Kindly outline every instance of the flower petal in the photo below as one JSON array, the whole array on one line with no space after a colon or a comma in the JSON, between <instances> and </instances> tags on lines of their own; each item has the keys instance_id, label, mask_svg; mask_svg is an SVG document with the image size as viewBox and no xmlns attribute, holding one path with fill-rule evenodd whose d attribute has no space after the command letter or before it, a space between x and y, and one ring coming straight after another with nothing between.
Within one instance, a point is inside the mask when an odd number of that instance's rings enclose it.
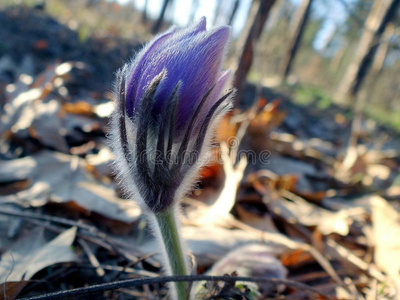
<instances>
[{"instance_id":1,"label":"flower petal","mask_svg":"<svg viewBox=\"0 0 400 300\"><path fill-rule=\"evenodd\" d=\"M229 27L220 27L212 31L206 32L200 32L188 43L183 39L172 45L168 45L170 41L167 42L164 49L148 58L148 62L143 71L137 88L136 98L140 100L150 81L165 68L168 71L167 76L155 95L156 99L154 114L159 114L179 80L182 84L179 95L180 98L177 123L180 130L184 128L202 97L216 82L220 74L221 65L225 52L226 44L229 37Z\"/></svg>"},{"instance_id":2,"label":"flower petal","mask_svg":"<svg viewBox=\"0 0 400 300\"><path fill-rule=\"evenodd\" d=\"M136 98L139 79L140 74L143 72L143 68L152 61L152 57L156 56L159 53L165 51L165 49L180 42L193 38L197 34L206 30L206 20L203 16L199 21L186 29L182 29L180 30L175 27L172 27L166 32L153 39L139 54L131 65L132 69L128 75L129 80L127 89L126 98L127 98L126 105L127 113L132 118L134 110L137 108L142 95L142 93L139 98Z\"/></svg>"},{"instance_id":3,"label":"flower petal","mask_svg":"<svg viewBox=\"0 0 400 300\"><path fill-rule=\"evenodd\" d=\"M231 70L227 70L223 72L222 72L211 94L210 95L208 100L200 113L198 122L201 124L206 116L211 107L215 104L218 100L222 96L221 93L224 87L229 79L231 75Z\"/></svg>"},{"instance_id":4,"label":"flower petal","mask_svg":"<svg viewBox=\"0 0 400 300\"><path fill-rule=\"evenodd\" d=\"M135 97L136 91L141 73L146 62L148 57L149 57L166 42L167 39L171 37L178 29L174 26L164 33L159 35L146 45L145 48L140 51L138 55L130 65L130 71L126 73L127 78L126 99L126 110L129 117L133 116L134 107L136 106L138 101Z\"/></svg>"}]
</instances>

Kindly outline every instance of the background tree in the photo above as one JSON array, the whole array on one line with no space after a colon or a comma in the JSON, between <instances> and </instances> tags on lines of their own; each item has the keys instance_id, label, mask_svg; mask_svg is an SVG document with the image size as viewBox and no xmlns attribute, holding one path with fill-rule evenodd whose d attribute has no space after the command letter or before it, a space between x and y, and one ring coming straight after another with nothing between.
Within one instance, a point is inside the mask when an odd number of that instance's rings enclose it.
<instances>
[{"instance_id":1,"label":"background tree","mask_svg":"<svg viewBox=\"0 0 400 300\"><path fill-rule=\"evenodd\" d=\"M400 0L388 0L384 1L380 0L375 0L372 8L367 20L360 40L359 45L353 60L349 66L343 79L339 86L336 97L339 102L345 103L347 98L356 96L370 67L379 44L382 35L387 25L392 19L395 16L396 10L400 2Z\"/></svg>"},{"instance_id":2,"label":"background tree","mask_svg":"<svg viewBox=\"0 0 400 300\"><path fill-rule=\"evenodd\" d=\"M395 33L395 27L394 23L389 23L386 27L383 37L379 44L372 67L372 71L377 74L378 73L380 73L383 67L384 62L387 55L390 43L390 41L392 37Z\"/></svg>"},{"instance_id":3,"label":"background tree","mask_svg":"<svg viewBox=\"0 0 400 300\"><path fill-rule=\"evenodd\" d=\"M246 23L238 42L238 49L242 49L234 59L237 65L236 65L233 84L237 90L235 105L235 107L239 107L240 101L241 101L246 83L247 76L252 64L255 46L261 35L264 25L268 18L271 9L275 2L275 0L253 0Z\"/></svg>"},{"instance_id":4,"label":"background tree","mask_svg":"<svg viewBox=\"0 0 400 300\"><path fill-rule=\"evenodd\" d=\"M311 8L312 0L303 0L300 5L296 13L292 24L291 31L290 43L285 55L282 61L282 67L281 72L283 81L284 79L285 81L290 72L302 38L309 16Z\"/></svg>"},{"instance_id":5,"label":"background tree","mask_svg":"<svg viewBox=\"0 0 400 300\"><path fill-rule=\"evenodd\" d=\"M164 20L165 14L166 11L168 6L172 0L164 0L162 6L159 16L152 29L152 33L155 34L161 29L162 24Z\"/></svg>"},{"instance_id":6,"label":"background tree","mask_svg":"<svg viewBox=\"0 0 400 300\"><path fill-rule=\"evenodd\" d=\"M215 7L214 14L212 23L213 21L213 26L216 26L218 19L221 15L222 10L224 2L225 1L220 0L216 0L215 3L216 3Z\"/></svg>"},{"instance_id":7,"label":"background tree","mask_svg":"<svg viewBox=\"0 0 400 300\"><path fill-rule=\"evenodd\" d=\"M228 25L232 25L233 20L235 16L240 3L240 0L235 0L233 6L232 5L232 10L229 17L228 24Z\"/></svg>"},{"instance_id":8,"label":"background tree","mask_svg":"<svg viewBox=\"0 0 400 300\"><path fill-rule=\"evenodd\" d=\"M193 23L195 20L196 15L199 5L199 0L192 0L191 5L190 15L189 19L189 23Z\"/></svg>"},{"instance_id":9,"label":"background tree","mask_svg":"<svg viewBox=\"0 0 400 300\"><path fill-rule=\"evenodd\" d=\"M148 4L148 0L145 0L142 12L142 21L143 23L147 22L147 12Z\"/></svg>"}]
</instances>

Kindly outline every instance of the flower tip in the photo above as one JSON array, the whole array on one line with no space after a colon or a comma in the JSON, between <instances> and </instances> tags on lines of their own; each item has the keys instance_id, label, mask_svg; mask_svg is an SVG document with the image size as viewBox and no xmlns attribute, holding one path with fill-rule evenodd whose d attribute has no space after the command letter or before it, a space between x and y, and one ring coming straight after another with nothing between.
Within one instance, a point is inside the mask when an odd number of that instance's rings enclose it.
<instances>
[{"instance_id":1,"label":"flower tip","mask_svg":"<svg viewBox=\"0 0 400 300\"><path fill-rule=\"evenodd\" d=\"M205 16L203 16L197 21L197 25L202 26L200 27L204 28L204 30L206 29L207 21Z\"/></svg>"},{"instance_id":2,"label":"flower tip","mask_svg":"<svg viewBox=\"0 0 400 300\"><path fill-rule=\"evenodd\" d=\"M198 21L194 23L190 26L188 27L187 31L188 33L192 33L197 34L201 32L205 32L206 30L206 26L207 24L206 19L203 15Z\"/></svg>"},{"instance_id":3,"label":"flower tip","mask_svg":"<svg viewBox=\"0 0 400 300\"><path fill-rule=\"evenodd\" d=\"M231 31L231 27L227 25L224 25L219 27L215 29L216 34L218 33L219 36L225 40L228 40L230 36Z\"/></svg>"},{"instance_id":4,"label":"flower tip","mask_svg":"<svg viewBox=\"0 0 400 300\"><path fill-rule=\"evenodd\" d=\"M227 47L230 36L230 30L231 32L230 26L221 26L213 29L208 32L206 40L209 45L212 44L218 45L220 50Z\"/></svg>"}]
</instances>

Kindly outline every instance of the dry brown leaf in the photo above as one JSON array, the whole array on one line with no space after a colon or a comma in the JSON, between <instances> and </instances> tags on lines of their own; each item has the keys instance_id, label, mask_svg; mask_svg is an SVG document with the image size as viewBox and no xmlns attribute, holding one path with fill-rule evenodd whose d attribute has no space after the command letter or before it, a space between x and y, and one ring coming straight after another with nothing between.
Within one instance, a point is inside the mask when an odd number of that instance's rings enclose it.
<instances>
[{"instance_id":1,"label":"dry brown leaf","mask_svg":"<svg viewBox=\"0 0 400 300\"><path fill-rule=\"evenodd\" d=\"M62 109L66 112L72 114L84 115L88 116L92 116L93 114L93 108L89 103L82 101L77 101L79 102L69 103L65 103L62 105Z\"/></svg>"},{"instance_id":2,"label":"dry brown leaf","mask_svg":"<svg viewBox=\"0 0 400 300\"><path fill-rule=\"evenodd\" d=\"M292 201L288 201L284 199L279 199L272 201L268 201L267 204L271 210L285 219L290 223L300 223L306 226L317 226L318 230L324 235L328 235L332 233L337 233L343 236L347 235L349 231L349 227L353 220L352 216L361 214L365 212L364 210L356 208L352 209L341 210L337 212L334 212L321 208L309 203L303 199L286 191L282 191L282 195L290 197Z\"/></svg>"},{"instance_id":3,"label":"dry brown leaf","mask_svg":"<svg viewBox=\"0 0 400 300\"><path fill-rule=\"evenodd\" d=\"M76 228L73 227L65 231L49 242L46 242L43 235L43 229L37 228L19 240L12 246L10 250L3 254L0 263L0 282L27 280L31 278L39 271L49 266L59 263L77 261L77 258L70 248L75 239L76 233Z\"/></svg>"},{"instance_id":4,"label":"dry brown leaf","mask_svg":"<svg viewBox=\"0 0 400 300\"><path fill-rule=\"evenodd\" d=\"M250 147L257 152L266 149L270 149L269 145L270 145L269 139L268 137L270 132L277 127L282 123L286 116L286 112L280 111L278 109L281 100L275 100L268 104L259 112L255 116L251 121L248 128L248 134Z\"/></svg>"},{"instance_id":5,"label":"dry brown leaf","mask_svg":"<svg viewBox=\"0 0 400 300\"><path fill-rule=\"evenodd\" d=\"M235 206L238 216L241 221L246 224L262 231L273 232L278 232L278 231L272 220L271 216L266 214L262 216L259 215L249 211L244 208L243 208L240 204Z\"/></svg>"},{"instance_id":6,"label":"dry brown leaf","mask_svg":"<svg viewBox=\"0 0 400 300\"><path fill-rule=\"evenodd\" d=\"M289 267L298 267L307 263L314 261L314 260L311 254L302 250L298 249L300 250L289 251L281 255L281 260L284 266Z\"/></svg>"},{"instance_id":7,"label":"dry brown leaf","mask_svg":"<svg viewBox=\"0 0 400 300\"><path fill-rule=\"evenodd\" d=\"M66 142L64 135L62 134L63 130L63 126L62 121L58 115L59 114L60 106L57 100L52 100L46 103L37 103L33 109L34 116L33 117L30 129L34 132L34 138L38 140L44 145L65 153L67 153L69 148ZM26 117L24 114L22 117Z\"/></svg>"},{"instance_id":8,"label":"dry brown leaf","mask_svg":"<svg viewBox=\"0 0 400 300\"><path fill-rule=\"evenodd\" d=\"M0 162L0 179L7 180L7 176L14 178L24 179L24 178L32 180L32 185L27 189L14 194L0 196L0 201L19 204L25 206L40 206L46 204L49 200L53 202L60 203L74 201L79 206L90 212L95 212L105 217L127 223L132 223L137 220L141 212L137 205L132 201L123 200L118 197L115 191L115 187L96 180L90 173L86 171L86 162L77 157L55 152L43 151L33 156L14 160ZM14 166L23 166L26 161L29 167L29 170L21 168L14 169Z\"/></svg>"},{"instance_id":9,"label":"dry brown leaf","mask_svg":"<svg viewBox=\"0 0 400 300\"><path fill-rule=\"evenodd\" d=\"M237 272L238 276L252 276L267 277L283 279L287 276L287 271L276 257L276 250L270 247L262 244L249 244L237 248L230 252L216 263L214 265L210 271L210 275L219 275L230 274L233 272Z\"/></svg>"},{"instance_id":10,"label":"dry brown leaf","mask_svg":"<svg viewBox=\"0 0 400 300\"><path fill-rule=\"evenodd\" d=\"M0 284L0 296L5 296L3 300L14 300L22 290L28 283L29 281L13 281L9 282L5 282Z\"/></svg>"},{"instance_id":11,"label":"dry brown leaf","mask_svg":"<svg viewBox=\"0 0 400 300\"><path fill-rule=\"evenodd\" d=\"M375 240L375 252L374 254L377 265L386 272L397 287L399 294L400 280L400 213L395 209L384 199L378 196L375 196L372 201L372 214L373 232Z\"/></svg>"},{"instance_id":12,"label":"dry brown leaf","mask_svg":"<svg viewBox=\"0 0 400 300\"><path fill-rule=\"evenodd\" d=\"M229 115L222 119L216 131L216 140L227 143L232 137L236 136L238 125L237 123L232 123L231 120L232 117Z\"/></svg>"},{"instance_id":13,"label":"dry brown leaf","mask_svg":"<svg viewBox=\"0 0 400 300\"><path fill-rule=\"evenodd\" d=\"M232 251L215 263L210 271L208 272L210 275L221 276L225 274L230 274L234 272L239 276L261 277L281 279L286 279L288 271L276 257L274 249L269 246L258 244L249 244L237 248ZM272 286L264 283L259 285L259 288L265 293L276 286ZM253 284L256 290L257 290L257 285Z\"/></svg>"}]
</instances>

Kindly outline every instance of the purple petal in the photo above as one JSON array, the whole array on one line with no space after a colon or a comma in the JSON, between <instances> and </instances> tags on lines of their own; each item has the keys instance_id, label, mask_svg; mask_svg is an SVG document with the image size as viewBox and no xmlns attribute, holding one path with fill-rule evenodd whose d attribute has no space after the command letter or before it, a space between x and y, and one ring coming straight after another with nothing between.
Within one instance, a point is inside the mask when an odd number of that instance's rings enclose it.
<instances>
[{"instance_id":1,"label":"purple petal","mask_svg":"<svg viewBox=\"0 0 400 300\"><path fill-rule=\"evenodd\" d=\"M186 29L182 29L174 35L174 40L170 41L178 42L184 39L192 38L199 33L202 32L206 31L206 19L207 18L203 17L196 23L195 23L187 28Z\"/></svg>"},{"instance_id":2,"label":"purple petal","mask_svg":"<svg viewBox=\"0 0 400 300\"><path fill-rule=\"evenodd\" d=\"M229 27L220 27L212 31L206 32L200 31L188 41L184 38L173 43L175 39L168 40L164 46L162 51L159 51L147 59L147 63L143 69L142 75L138 84L136 99L140 99L151 80L165 68L168 72L161 88L158 89L156 96L155 114L159 114L172 91L180 80L182 84L179 95L180 99L178 114L178 129L183 129L188 120L199 102L207 91L216 83L220 73L222 60L225 53L225 48L230 32Z\"/></svg>"},{"instance_id":3,"label":"purple petal","mask_svg":"<svg viewBox=\"0 0 400 300\"><path fill-rule=\"evenodd\" d=\"M205 114L206 114L209 109L215 104L221 96L222 91L225 86L231 75L231 70L227 70L223 72L222 72L219 77L214 89L210 96L210 98L205 107L204 106Z\"/></svg>"},{"instance_id":4,"label":"purple petal","mask_svg":"<svg viewBox=\"0 0 400 300\"><path fill-rule=\"evenodd\" d=\"M127 75L129 79L126 96L126 109L129 116L132 117L135 109L136 109L141 98L136 98L139 79L144 67L151 62L151 58L164 51L171 46L188 39L192 38L197 34L206 30L206 20L203 16L199 21L186 29L182 29L180 30L175 27L171 27L168 31L155 38L141 51L132 64L131 72Z\"/></svg>"},{"instance_id":5,"label":"purple petal","mask_svg":"<svg viewBox=\"0 0 400 300\"><path fill-rule=\"evenodd\" d=\"M213 90L204 106L199 114L199 116L195 126L196 130L194 131L197 136L198 132L198 131L212 106L222 97L221 93L223 89L231 75L231 71L227 70L222 73L219 78Z\"/></svg>"},{"instance_id":6,"label":"purple petal","mask_svg":"<svg viewBox=\"0 0 400 300\"><path fill-rule=\"evenodd\" d=\"M141 50L138 55L135 59L131 64L131 70L126 74L127 78L126 99L126 110L129 117L133 116L134 107L136 106L137 102L135 96L138 82L143 68L146 62L146 58L150 56L158 49L162 46L171 35L177 31L177 27L171 27L168 31L156 37Z\"/></svg>"}]
</instances>

